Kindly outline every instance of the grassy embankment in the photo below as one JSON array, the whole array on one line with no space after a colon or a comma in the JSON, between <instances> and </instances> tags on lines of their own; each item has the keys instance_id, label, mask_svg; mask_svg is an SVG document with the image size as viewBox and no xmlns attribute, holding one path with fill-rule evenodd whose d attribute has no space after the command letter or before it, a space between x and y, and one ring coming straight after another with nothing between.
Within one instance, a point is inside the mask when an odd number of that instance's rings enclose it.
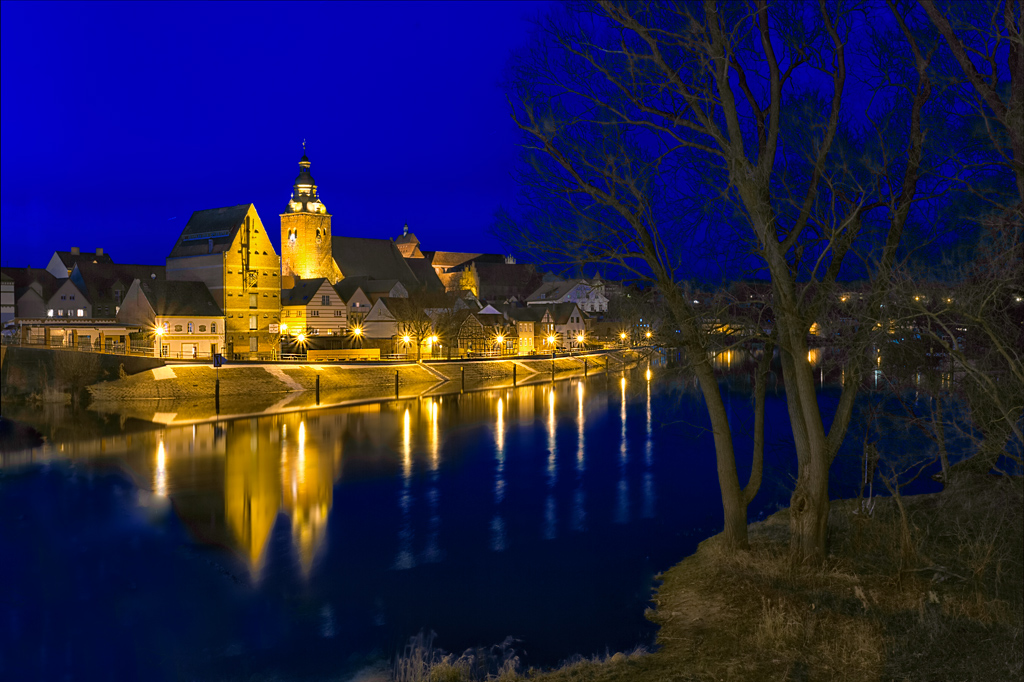
<instances>
[{"instance_id":1,"label":"grassy embankment","mask_svg":"<svg viewBox=\"0 0 1024 682\"><path fill-rule=\"evenodd\" d=\"M823 568L792 567L788 557L788 510L750 526L751 550L734 556L721 551L715 537L703 542L696 553L665 572L649 617L660 625L655 652L619 653L604 660L572 660L554 671L517 671L508 663L502 673L480 671L472 657L445 657L421 648L409 651L383 679L449 681L489 679L553 682L659 682L673 680L1019 680L1024 678L1024 491L1021 479L979 479L942 493L902 498L903 516L896 499L875 499L874 515L857 514L857 501L835 502L830 515L830 552Z\"/></svg>"}]
</instances>

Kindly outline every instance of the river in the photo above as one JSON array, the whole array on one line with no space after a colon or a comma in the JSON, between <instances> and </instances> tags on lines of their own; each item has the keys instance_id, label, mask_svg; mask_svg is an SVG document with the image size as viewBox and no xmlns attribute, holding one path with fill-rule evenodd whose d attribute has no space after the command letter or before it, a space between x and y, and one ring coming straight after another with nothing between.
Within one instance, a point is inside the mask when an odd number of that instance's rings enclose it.
<instances>
[{"instance_id":1,"label":"river","mask_svg":"<svg viewBox=\"0 0 1024 682\"><path fill-rule=\"evenodd\" d=\"M722 514L708 420L693 385L658 368L527 386L173 427L66 408L5 410L5 416L34 424L47 438L39 448L4 453L0 475L0 677L6 679L247 679L255 673L298 679L347 674L394 654L417 632L437 632L435 645L451 652L499 644L511 635L514 649L530 665L549 666L577 654L594 655L651 644L656 630L645 618L658 572L668 568L721 528ZM765 482L749 511L753 520L787 503L795 467L783 393L769 391ZM750 394L739 388L725 391L740 460L741 482L749 471Z\"/></svg>"}]
</instances>

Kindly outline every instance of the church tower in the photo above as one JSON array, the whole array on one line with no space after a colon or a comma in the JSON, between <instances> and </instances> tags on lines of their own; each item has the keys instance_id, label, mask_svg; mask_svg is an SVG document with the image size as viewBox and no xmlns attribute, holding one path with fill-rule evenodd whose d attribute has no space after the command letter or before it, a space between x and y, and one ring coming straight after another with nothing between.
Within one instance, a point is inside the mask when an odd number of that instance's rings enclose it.
<instances>
[{"instance_id":1,"label":"church tower","mask_svg":"<svg viewBox=\"0 0 1024 682\"><path fill-rule=\"evenodd\" d=\"M306 279L325 277L333 284L342 278L333 258L331 233L331 217L318 195L316 183L310 173L310 162L305 153L305 143L303 143L303 155L299 161L300 171L294 183L292 195L284 213L280 215L281 221L281 264L282 276Z\"/></svg>"}]
</instances>

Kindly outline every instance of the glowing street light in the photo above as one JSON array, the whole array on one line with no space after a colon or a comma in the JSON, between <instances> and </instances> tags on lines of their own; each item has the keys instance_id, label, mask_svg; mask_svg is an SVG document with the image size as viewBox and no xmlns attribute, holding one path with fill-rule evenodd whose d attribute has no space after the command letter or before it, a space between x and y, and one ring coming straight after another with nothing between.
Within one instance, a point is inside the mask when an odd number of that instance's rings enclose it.
<instances>
[{"instance_id":1,"label":"glowing street light","mask_svg":"<svg viewBox=\"0 0 1024 682\"><path fill-rule=\"evenodd\" d=\"M162 326L156 326L154 330L154 332L158 337L163 335L164 334L164 330Z\"/></svg>"},{"instance_id":2,"label":"glowing street light","mask_svg":"<svg viewBox=\"0 0 1024 682\"><path fill-rule=\"evenodd\" d=\"M584 335L581 333L577 335L576 340L579 345L582 345L584 342Z\"/></svg>"},{"instance_id":3,"label":"glowing street light","mask_svg":"<svg viewBox=\"0 0 1024 682\"><path fill-rule=\"evenodd\" d=\"M547 338L547 343L552 346L554 346L556 339L554 335L549 335Z\"/></svg>"},{"instance_id":4,"label":"glowing street light","mask_svg":"<svg viewBox=\"0 0 1024 682\"><path fill-rule=\"evenodd\" d=\"M280 326L280 331L282 334L286 333L288 329L288 325L286 323L282 323Z\"/></svg>"},{"instance_id":5,"label":"glowing street light","mask_svg":"<svg viewBox=\"0 0 1024 682\"><path fill-rule=\"evenodd\" d=\"M351 331L352 335L358 337L362 335L363 331L360 327L354 327Z\"/></svg>"},{"instance_id":6,"label":"glowing street light","mask_svg":"<svg viewBox=\"0 0 1024 682\"><path fill-rule=\"evenodd\" d=\"M411 337L409 335L405 335L402 337L402 341L405 345L409 345L411 341Z\"/></svg>"},{"instance_id":7,"label":"glowing street light","mask_svg":"<svg viewBox=\"0 0 1024 682\"><path fill-rule=\"evenodd\" d=\"M650 339L652 335L652 333L651 331L647 331L645 335L647 339Z\"/></svg>"},{"instance_id":8,"label":"glowing street light","mask_svg":"<svg viewBox=\"0 0 1024 682\"><path fill-rule=\"evenodd\" d=\"M303 343L306 339L306 335L304 333L301 333L297 334L296 338L299 343Z\"/></svg>"}]
</instances>

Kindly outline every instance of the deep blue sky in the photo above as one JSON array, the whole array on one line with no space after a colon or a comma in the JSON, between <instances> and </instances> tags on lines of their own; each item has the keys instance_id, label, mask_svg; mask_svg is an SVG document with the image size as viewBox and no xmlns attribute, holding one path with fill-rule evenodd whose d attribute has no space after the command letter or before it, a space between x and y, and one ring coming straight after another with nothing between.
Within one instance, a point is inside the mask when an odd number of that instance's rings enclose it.
<instances>
[{"instance_id":1,"label":"deep blue sky","mask_svg":"<svg viewBox=\"0 0 1024 682\"><path fill-rule=\"evenodd\" d=\"M253 201L268 230L279 240L279 215L288 199L305 137L315 179L333 219L333 234L387 238L397 236L406 222L428 249L501 251L501 245L488 233L496 207L514 202L516 187L508 174L517 157L516 136L499 82L510 51L526 44L532 18L546 10L546 2L269 4L3 3L0 48L2 155L2 264L44 266L54 249L104 247L117 262L162 263L192 211Z\"/></svg>"}]
</instances>

